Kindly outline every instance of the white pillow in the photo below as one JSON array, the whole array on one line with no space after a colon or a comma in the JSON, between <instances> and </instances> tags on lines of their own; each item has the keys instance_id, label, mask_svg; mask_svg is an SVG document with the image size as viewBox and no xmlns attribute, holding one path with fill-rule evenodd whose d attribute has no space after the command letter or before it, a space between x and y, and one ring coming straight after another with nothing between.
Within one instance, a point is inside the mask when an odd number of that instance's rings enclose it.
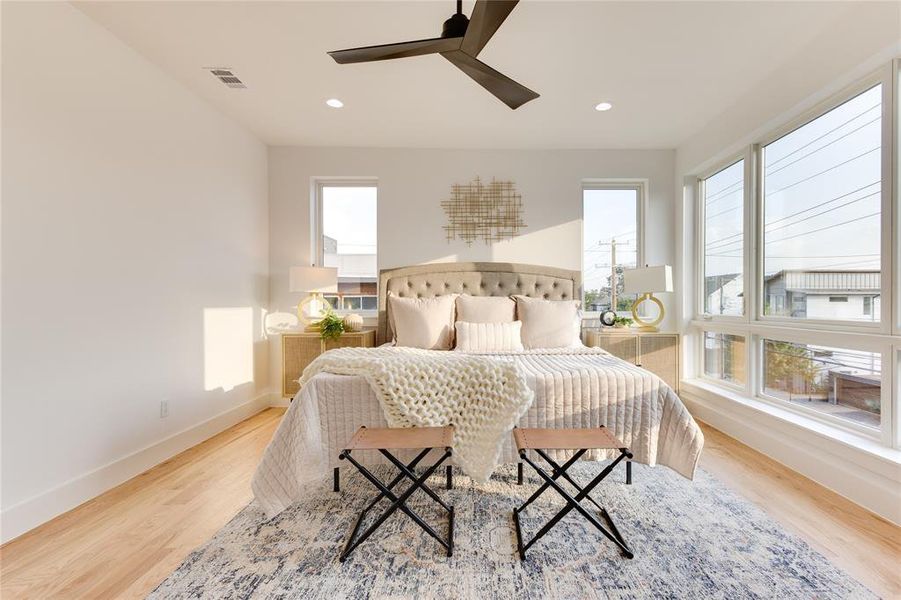
<instances>
[{"instance_id":1,"label":"white pillow","mask_svg":"<svg viewBox=\"0 0 901 600\"><path fill-rule=\"evenodd\" d=\"M470 323L491 323L514 322L516 304L511 298L504 296L473 296L466 294L457 297L457 321L462 321Z\"/></svg>"},{"instance_id":2,"label":"white pillow","mask_svg":"<svg viewBox=\"0 0 901 600\"><path fill-rule=\"evenodd\" d=\"M581 319L578 301L564 300L555 301L531 298L518 295L514 297L516 301L518 318L522 323L522 342L525 349L578 347L582 345L580 337Z\"/></svg>"},{"instance_id":3,"label":"white pillow","mask_svg":"<svg viewBox=\"0 0 901 600\"><path fill-rule=\"evenodd\" d=\"M453 348L456 294L443 295L431 298L402 298L389 293L387 299L388 300L395 345L400 346L439 350L449 350Z\"/></svg>"},{"instance_id":4,"label":"white pillow","mask_svg":"<svg viewBox=\"0 0 901 600\"><path fill-rule=\"evenodd\" d=\"M482 323L476 323L461 321L457 321L455 325L456 331L456 350L461 351L523 351L523 345L521 339L521 332L522 322L518 321L508 322Z\"/></svg>"}]
</instances>

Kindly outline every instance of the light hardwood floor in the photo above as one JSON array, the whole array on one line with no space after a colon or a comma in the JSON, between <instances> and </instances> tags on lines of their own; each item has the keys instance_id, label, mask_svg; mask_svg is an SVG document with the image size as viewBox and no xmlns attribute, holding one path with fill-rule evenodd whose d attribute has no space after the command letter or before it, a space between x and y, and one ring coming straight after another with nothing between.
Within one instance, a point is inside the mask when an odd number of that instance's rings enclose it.
<instances>
[{"instance_id":1,"label":"light hardwood floor","mask_svg":"<svg viewBox=\"0 0 901 600\"><path fill-rule=\"evenodd\" d=\"M248 481L284 410L269 409L3 546L0 550L0 595L5 600L16 598L120 598L143 597L180 564L189 552L209 538L252 499ZM707 440L701 466L765 509L775 519L810 542L816 549L885 598L901 597L901 530L708 426L702 426Z\"/></svg>"}]
</instances>

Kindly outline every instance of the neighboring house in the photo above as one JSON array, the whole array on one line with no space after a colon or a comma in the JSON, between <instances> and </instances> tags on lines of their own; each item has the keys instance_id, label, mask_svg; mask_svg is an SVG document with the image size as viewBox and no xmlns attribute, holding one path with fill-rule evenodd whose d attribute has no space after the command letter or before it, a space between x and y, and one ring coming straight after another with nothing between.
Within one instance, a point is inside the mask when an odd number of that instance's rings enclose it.
<instances>
[{"instance_id":1,"label":"neighboring house","mask_svg":"<svg viewBox=\"0 0 901 600\"><path fill-rule=\"evenodd\" d=\"M743 282L740 274L731 273L705 277L706 312L710 314L743 314Z\"/></svg>"},{"instance_id":2,"label":"neighboring house","mask_svg":"<svg viewBox=\"0 0 901 600\"><path fill-rule=\"evenodd\" d=\"M783 270L765 277L765 301L770 315L815 319L868 320L879 321L881 306L880 295L881 287L880 272L876 270L860 271L822 270Z\"/></svg>"},{"instance_id":3,"label":"neighboring house","mask_svg":"<svg viewBox=\"0 0 901 600\"><path fill-rule=\"evenodd\" d=\"M323 264L327 267L337 267L339 275L338 280L338 293L344 297L345 301L344 308L351 309L375 310L377 297L377 286L378 270L376 254L339 254L337 248L337 241L333 238L323 235Z\"/></svg>"}]
</instances>

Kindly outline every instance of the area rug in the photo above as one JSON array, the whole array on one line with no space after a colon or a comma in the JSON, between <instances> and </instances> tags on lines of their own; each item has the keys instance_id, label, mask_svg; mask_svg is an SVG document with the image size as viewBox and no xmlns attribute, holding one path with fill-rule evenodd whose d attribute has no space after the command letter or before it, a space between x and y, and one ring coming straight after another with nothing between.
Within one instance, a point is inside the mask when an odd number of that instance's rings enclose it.
<instances>
[{"instance_id":1,"label":"area rug","mask_svg":"<svg viewBox=\"0 0 901 600\"><path fill-rule=\"evenodd\" d=\"M622 474L606 479L593 494L608 509L636 556L628 561L596 530L573 511L529 550L526 562L518 559L511 511L538 487L537 476L522 486L516 485L514 468L504 467L487 485L478 485L462 475L455 478L455 490L443 490L437 477L431 484L456 507L455 555L448 559L436 542L398 511L342 564L336 560L360 508L372 495L372 486L358 475L345 474L342 493L331 492L326 481L311 491L309 498L270 520L253 503L246 507L209 542L196 550L149 597L153 598L293 598L314 599L477 598L526 599L530 598L617 599L640 598L875 598L870 591L709 474L699 470L693 483L666 469L635 465L633 485L624 485ZM551 489L525 511L523 525L529 537L563 505L563 500ZM442 534L446 523L436 504L419 491L410 504ZM583 462L571 471L585 483L604 465Z\"/></svg>"}]
</instances>

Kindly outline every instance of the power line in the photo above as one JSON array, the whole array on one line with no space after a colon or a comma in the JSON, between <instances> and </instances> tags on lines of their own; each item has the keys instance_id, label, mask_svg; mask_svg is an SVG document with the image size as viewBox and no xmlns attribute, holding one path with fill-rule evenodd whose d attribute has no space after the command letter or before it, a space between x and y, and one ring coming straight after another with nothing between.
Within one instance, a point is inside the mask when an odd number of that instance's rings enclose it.
<instances>
[{"instance_id":1,"label":"power line","mask_svg":"<svg viewBox=\"0 0 901 600\"><path fill-rule=\"evenodd\" d=\"M877 195L881 192L876 192L850 201L845 203L805 217L794 222L784 224L771 229L765 230L765 233L770 233L774 231L799 224L803 222L839 209Z\"/></svg>"},{"instance_id":2,"label":"power line","mask_svg":"<svg viewBox=\"0 0 901 600\"><path fill-rule=\"evenodd\" d=\"M705 221L708 220L713 219L727 213L732 212L736 210L745 208L743 202L737 206L729 208L719 212L712 215L705 215Z\"/></svg>"},{"instance_id":3,"label":"power line","mask_svg":"<svg viewBox=\"0 0 901 600\"><path fill-rule=\"evenodd\" d=\"M844 134L803 156L772 171L765 171L766 176L770 176L815 154L820 151L858 131L871 124L881 120L881 116L880 116Z\"/></svg>"},{"instance_id":4,"label":"power line","mask_svg":"<svg viewBox=\"0 0 901 600\"><path fill-rule=\"evenodd\" d=\"M874 185L879 185L880 181L878 181L863 186L834 198L812 206L789 215L780 218L765 224L765 227L772 225L779 222L793 217L803 213L836 201L863 190Z\"/></svg>"},{"instance_id":5,"label":"power line","mask_svg":"<svg viewBox=\"0 0 901 600\"><path fill-rule=\"evenodd\" d=\"M834 170L841 166L842 166L880 149L881 148L878 146L859 155L853 157L830 167L823 171L819 172L774 191L773 191L764 195L768 197L805 182L819 176Z\"/></svg>"},{"instance_id":6,"label":"power line","mask_svg":"<svg viewBox=\"0 0 901 600\"><path fill-rule=\"evenodd\" d=\"M880 211L871 214L834 224L826 226L816 229L796 234L775 240L769 240L771 241L764 240L765 245L781 242L818 232L830 229L862 220L868 218L881 215Z\"/></svg>"},{"instance_id":7,"label":"power line","mask_svg":"<svg viewBox=\"0 0 901 600\"><path fill-rule=\"evenodd\" d=\"M820 140L855 120L861 117L870 111L881 106L881 102L871 107L856 115L847 121L846 121L796 149L790 153L775 161L770 166L775 165L790 157L794 154Z\"/></svg>"},{"instance_id":8,"label":"power line","mask_svg":"<svg viewBox=\"0 0 901 600\"><path fill-rule=\"evenodd\" d=\"M826 201L814 205L807 208L785 216L765 224L765 228L785 220L844 198L874 185L880 185L878 181L866 185ZM721 242L743 235L744 231L739 233L733 234L705 243L705 248L713 246ZM870 197L881 192L874 193L860 198L855 201ZM727 244L723 244L723 247L737 243L738 239ZM834 208L833 211L847 205L847 203Z\"/></svg>"},{"instance_id":9,"label":"power line","mask_svg":"<svg viewBox=\"0 0 901 600\"><path fill-rule=\"evenodd\" d=\"M705 196L705 203L709 205L719 201L723 199L722 197L718 198L717 197L723 194L730 194L735 192L742 188L744 183L744 178L741 179L727 186L715 193L709 196ZM731 190L731 188L735 187L739 185L739 189Z\"/></svg>"},{"instance_id":10,"label":"power line","mask_svg":"<svg viewBox=\"0 0 901 600\"><path fill-rule=\"evenodd\" d=\"M816 259L839 258L851 258L855 257L880 256L880 253L871 253L867 254L854 254L832 255L803 256L799 255L792 256L780 255L765 255L764 258L795 259ZM723 254L707 253L706 256L711 256L733 258L743 258L743 255L731 255Z\"/></svg>"}]
</instances>

